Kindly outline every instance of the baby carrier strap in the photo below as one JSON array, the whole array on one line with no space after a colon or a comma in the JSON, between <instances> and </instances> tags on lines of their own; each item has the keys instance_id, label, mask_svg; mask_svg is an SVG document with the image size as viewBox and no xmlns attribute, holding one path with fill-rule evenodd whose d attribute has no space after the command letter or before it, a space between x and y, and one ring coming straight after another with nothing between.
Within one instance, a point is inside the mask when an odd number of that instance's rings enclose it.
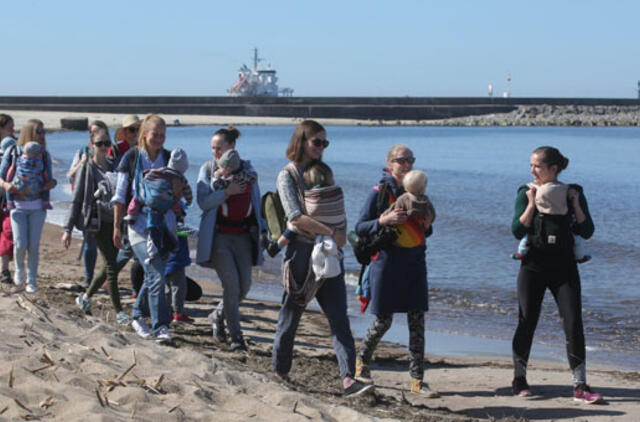
<instances>
[{"instance_id":1,"label":"baby carrier strap","mask_svg":"<svg viewBox=\"0 0 640 422\"><path fill-rule=\"evenodd\" d=\"M305 207L304 192L305 188L304 181L300 175L297 167L294 163L290 162L283 169L287 171L294 182L296 195L298 199L302 213L307 215L306 205Z\"/></svg>"}]
</instances>

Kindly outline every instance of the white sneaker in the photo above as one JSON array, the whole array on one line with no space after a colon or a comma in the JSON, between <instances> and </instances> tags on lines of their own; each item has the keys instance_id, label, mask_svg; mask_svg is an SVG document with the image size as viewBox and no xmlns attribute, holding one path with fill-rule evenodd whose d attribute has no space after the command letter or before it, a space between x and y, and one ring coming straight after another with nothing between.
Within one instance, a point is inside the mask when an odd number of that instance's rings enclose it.
<instances>
[{"instance_id":1,"label":"white sneaker","mask_svg":"<svg viewBox=\"0 0 640 422\"><path fill-rule=\"evenodd\" d=\"M25 281L25 277L16 270L15 274L14 275L14 282L15 286L19 286L18 287L23 285Z\"/></svg>"},{"instance_id":2,"label":"white sneaker","mask_svg":"<svg viewBox=\"0 0 640 422\"><path fill-rule=\"evenodd\" d=\"M158 333L156 336L156 342L159 344L171 344L172 340L167 326L161 326L159 329Z\"/></svg>"},{"instance_id":3,"label":"white sneaker","mask_svg":"<svg viewBox=\"0 0 640 422\"><path fill-rule=\"evenodd\" d=\"M28 293L35 293L37 289L36 286L36 284L31 282L27 284L25 291Z\"/></svg>"},{"instance_id":4,"label":"white sneaker","mask_svg":"<svg viewBox=\"0 0 640 422\"><path fill-rule=\"evenodd\" d=\"M142 317L137 319L134 319L131 325L134 330L138 335L144 339L150 338L151 334L149 328L149 327Z\"/></svg>"}]
</instances>

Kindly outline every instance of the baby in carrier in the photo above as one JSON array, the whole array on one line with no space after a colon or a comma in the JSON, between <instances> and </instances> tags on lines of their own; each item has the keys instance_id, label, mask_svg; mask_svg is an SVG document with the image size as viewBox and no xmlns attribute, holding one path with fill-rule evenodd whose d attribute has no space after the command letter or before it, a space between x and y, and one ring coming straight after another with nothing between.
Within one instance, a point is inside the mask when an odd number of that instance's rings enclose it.
<instances>
[{"instance_id":1,"label":"baby in carrier","mask_svg":"<svg viewBox=\"0 0 640 422\"><path fill-rule=\"evenodd\" d=\"M41 199L43 209L52 209L49 199L50 191L43 188L44 184L50 181L51 177L47 172L44 158L45 152L43 146L36 142L28 142L25 146L22 153L14 162L9 169L7 175L7 180L11 180L17 191L7 195L8 201L7 207L10 209L15 208L15 201L29 201Z\"/></svg>"},{"instance_id":2,"label":"baby in carrier","mask_svg":"<svg viewBox=\"0 0 640 422\"><path fill-rule=\"evenodd\" d=\"M405 175L403 179L403 186L406 192L398 197L394 203L386 210L381 215L386 215L396 209L401 209L405 210L409 218L420 218L434 222L436 215L435 210L428 196L425 194L428 181L426 173L420 170L412 170Z\"/></svg>"},{"instance_id":3,"label":"baby in carrier","mask_svg":"<svg viewBox=\"0 0 640 422\"><path fill-rule=\"evenodd\" d=\"M229 196L226 200L220 207L218 211L217 224L218 230L224 233L235 234L245 232L248 228L245 220L252 214L251 196L252 186L257 180L257 173L253 170L243 169L240 157L236 150L231 149L226 151L216 162L216 168L213 173L212 181L214 190L226 189L231 182L242 183L246 183L246 188L244 192L240 194Z\"/></svg>"},{"instance_id":4,"label":"baby in carrier","mask_svg":"<svg viewBox=\"0 0 640 422\"><path fill-rule=\"evenodd\" d=\"M304 206L306 210L306 214L320 222L334 229L337 233L341 234L346 232L346 217L344 207L344 199L342 189L335 185L331 168L322 161L313 161L304 168L303 177L306 186L311 188L304 191ZM296 234L291 230L287 228L277 241L266 241L265 248L269 255L273 257L283 248L293 240Z\"/></svg>"},{"instance_id":5,"label":"baby in carrier","mask_svg":"<svg viewBox=\"0 0 640 422\"><path fill-rule=\"evenodd\" d=\"M135 221L135 217L140 214L143 207L147 207L147 251L149 255L148 262L177 248L177 240L165 229L164 216L171 208L177 213L181 207L180 198L184 198L186 205L191 205L193 198L192 191L184 175L189 165L186 153L182 149L178 148L172 151L167 166L145 171L141 183L137 185L127 211L126 221L131 222Z\"/></svg>"},{"instance_id":6,"label":"baby in carrier","mask_svg":"<svg viewBox=\"0 0 640 422\"><path fill-rule=\"evenodd\" d=\"M546 215L563 216L567 215L568 211L568 196L578 194L576 190L571 188L567 185L559 182L549 182L538 186L531 183L528 187L536 186L535 204L538 213ZM581 236L572 234L573 240L573 250L576 262L583 263L590 260L591 256L584 253ZM520 241L517 252L511 255L514 260L521 260L526 256L529 251L529 236L525 235Z\"/></svg>"}]
</instances>

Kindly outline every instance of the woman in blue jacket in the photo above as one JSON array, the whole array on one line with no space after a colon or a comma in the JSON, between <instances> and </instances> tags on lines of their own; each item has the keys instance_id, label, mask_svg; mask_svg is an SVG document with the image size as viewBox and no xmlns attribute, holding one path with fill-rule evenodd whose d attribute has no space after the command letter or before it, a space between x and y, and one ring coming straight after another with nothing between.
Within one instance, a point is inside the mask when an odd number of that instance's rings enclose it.
<instances>
[{"instance_id":1,"label":"woman in blue jacket","mask_svg":"<svg viewBox=\"0 0 640 422\"><path fill-rule=\"evenodd\" d=\"M380 215L405 191L402 184L404 176L412 169L415 159L412 152L407 146L398 144L392 147L387 156L387 166L379 183L369 195L356 225L356 232L360 237L374 234L383 226L392 226L399 236L394 243L384 248L370 264L369 275L371 286L371 312L377 318L367 332L359 351L356 363L356 376L364 380L370 380L370 372L369 365L376 347L385 332L390 328L394 313L407 313L409 328L409 349L411 356L410 370L411 380L411 391L428 398L439 396L423 382L424 366L424 312L428 310L428 292L426 262L426 237L432 233L431 225L432 221L415 217L408 217L403 209L395 209L388 214ZM384 197L379 201L380 191Z\"/></svg>"},{"instance_id":2,"label":"woman in blue jacket","mask_svg":"<svg viewBox=\"0 0 640 422\"><path fill-rule=\"evenodd\" d=\"M251 213L241 225L227 223L219 218L220 210L228 197L243 194L249 186L245 183L231 182L226 189L213 190L213 174L216 167L215 163L227 150L234 149L240 133L237 129L231 127L216 131L211 139L213 160L205 162L200 168L197 184L197 203L203 211L200 223L196 259L196 264L215 269L223 288L223 299L218 305L217 309L210 315L213 325L213 334L220 342L227 342L227 336L224 323L226 319L232 350L246 350L240 324L239 304L246 297L251 285L252 265L262 265L263 259L257 235L262 232L264 226L261 214L261 194L257 183L251 184ZM251 162L241 159L241 168L251 170Z\"/></svg>"}]
</instances>

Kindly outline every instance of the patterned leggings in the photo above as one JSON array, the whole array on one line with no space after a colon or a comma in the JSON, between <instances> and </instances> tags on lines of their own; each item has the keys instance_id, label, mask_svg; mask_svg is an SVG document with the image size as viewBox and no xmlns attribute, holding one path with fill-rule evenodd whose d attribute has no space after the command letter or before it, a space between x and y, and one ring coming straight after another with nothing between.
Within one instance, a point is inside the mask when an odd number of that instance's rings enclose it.
<instances>
[{"instance_id":1,"label":"patterned leggings","mask_svg":"<svg viewBox=\"0 0 640 422\"><path fill-rule=\"evenodd\" d=\"M424 353L424 311L409 311L407 315L409 330L409 351L411 356L410 367L410 377L422 380L424 372L424 363L423 359ZM358 355L362 360L364 364L369 365L376 347L383 336L392 324L393 314L378 314L374 323L368 330L364 338Z\"/></svg>"}]
</instances>

